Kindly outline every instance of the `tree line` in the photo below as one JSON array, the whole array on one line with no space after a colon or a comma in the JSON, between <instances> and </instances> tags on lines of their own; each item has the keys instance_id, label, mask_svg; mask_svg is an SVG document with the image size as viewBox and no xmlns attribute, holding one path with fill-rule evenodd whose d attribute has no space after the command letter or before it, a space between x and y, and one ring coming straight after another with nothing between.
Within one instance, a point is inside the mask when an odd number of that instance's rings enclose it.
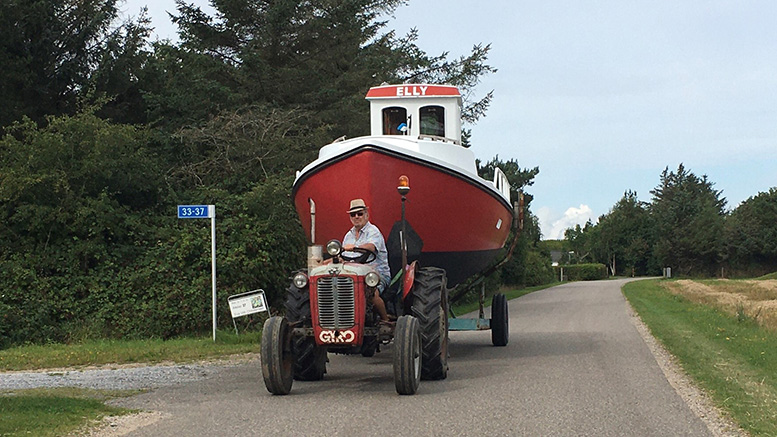
<instances>
[{"instance_id":1,"label":"tree line","mask_svg":"<svg viewBox=\"0 0 777 437\"><path fill-rule=\"evenodd\" d=\"M486 113L492 93L476 97L474 89L483 76L496 70L488 64L489 45L477 44L465 56L430 55L417 45L418 30L400 36L386 26L386 17L405 2L398 0L318 0L310 1L222 0L212 3L216 10L212 16L180 0L173 18L180 41L152 41L148 15L121 20L118 0L10 0L0 3L0 89L4 101L0 108L0 299L0 346L93 338L167 337L209 330L209 228L190 221L179 222L173 213L177 204L217 204L219 319L228 326L227 296L261 287L267 290L271 306L279 307L291 271L304 265L304 236L289 195L295 172L315 158L319 147L343 135L356 136L370 132L364 96L369 87L383 83L423 82L455 84L465 95L464 119L472 124ZM530 186L539 169L523 170L514 159L503 163L497 158L479 166L482 175L503 164L514 191ZM517 272L539 242L539 228L530 211L528 237L512 266ZM516 273L512 281L530 281Z\"/></svg>"},{"instance_id":2,"label":"tree line","mask_svg":"<svg viewBox=\"0 0 777 437\"><path fill-rule=\"evenodd\" d=\"M664 267L672 268L673 275L700 277L751 277L777 271L777 188L752 196L730 211L726 209L727 201L706 175L698 176L681 164L676 170L664 169L660 176L660 182L651 192L652 198L650 202L639 201L636 192L627 191L608 213L601 216L596 224L590 222L566 230L565 239L577 262L596 262L607 264L612 275L660 275Z\"/></svg>"}]
</instances>

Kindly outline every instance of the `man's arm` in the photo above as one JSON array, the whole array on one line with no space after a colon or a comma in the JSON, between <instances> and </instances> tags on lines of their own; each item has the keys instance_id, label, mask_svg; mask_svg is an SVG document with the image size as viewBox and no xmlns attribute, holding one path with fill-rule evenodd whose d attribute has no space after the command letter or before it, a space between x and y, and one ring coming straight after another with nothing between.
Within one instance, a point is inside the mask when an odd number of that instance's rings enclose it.
<instances>
[{"instance_id":1,"label":"man's arm","mask_svg":"<svg viewBox=\"0 0 777 437\"><path fill-rule=\"evenodd\" d=\"M368 250L372 252L377 252L377 249L374 243L366 243L358 246L352 245L354 244L344 245L342 250L347 251L351 251L355 248L357 247L359 248Z\"/></svg>"}]
</instances>

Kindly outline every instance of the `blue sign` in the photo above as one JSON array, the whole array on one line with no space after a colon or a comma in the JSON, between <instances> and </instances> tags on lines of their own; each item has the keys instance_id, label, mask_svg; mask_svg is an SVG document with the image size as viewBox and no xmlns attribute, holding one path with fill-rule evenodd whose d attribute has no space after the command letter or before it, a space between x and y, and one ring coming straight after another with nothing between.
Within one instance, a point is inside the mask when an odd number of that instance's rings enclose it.
<instances>
[{"instance_id":1,"label":"blue sign","mask_svg":"<svg viewBox=\"0 0 777 437\"><path fill-rule=\"evenodd\" d=\"M178 205L178 219L193 218L212 218L212 214L210 212L213 206L205 205Z\"/></svg>"}]
</instances>

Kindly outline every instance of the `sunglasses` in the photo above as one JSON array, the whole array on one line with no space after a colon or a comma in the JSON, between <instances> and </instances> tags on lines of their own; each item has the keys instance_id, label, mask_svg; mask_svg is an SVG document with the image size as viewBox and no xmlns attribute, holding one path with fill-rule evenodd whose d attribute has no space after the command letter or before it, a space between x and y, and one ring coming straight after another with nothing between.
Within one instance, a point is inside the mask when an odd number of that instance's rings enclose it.
<instances>
[{"instance_id":1,"label":"sunglasses","mask_svg":"<svg viewBox=\"0 0 777 437\"><path fill-rule=\"evenodd\" d=\"M349 214L351 215L349 216L354 217L360 217L364 215L364 212L353 212Z\"/></svg>"}]
</instances>

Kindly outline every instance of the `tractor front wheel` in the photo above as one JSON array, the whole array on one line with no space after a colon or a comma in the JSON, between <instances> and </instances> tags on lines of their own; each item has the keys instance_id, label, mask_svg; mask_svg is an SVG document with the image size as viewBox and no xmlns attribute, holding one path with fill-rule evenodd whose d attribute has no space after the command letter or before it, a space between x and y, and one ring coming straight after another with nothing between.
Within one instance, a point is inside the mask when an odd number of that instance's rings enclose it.
<instances>
[{"instance_id":1,"label":"tractor front wheel","mask_svg":"<svg viewBox=\"0 0 777 437\"><path fill-rule=\"evenodd\" d=\"M293 339L292 348L294 358L293 375L294 379L304 381L315 381L322 380L326 372L327 352L325 347L316 345L315 338L301 336ZM287 317L290 323L300 322L307 327L312 326L310 305L309 288L298 289L292 282L288 290L285 305Z\"/></svg>"},{"instance_id":2,"label":"tractor front wheel","mask_svg":"<svg viewBox=\"0 0 777 437\"><path fill-rule=\"evenodd\" d=\"M265 321L262 335L261 352L261 363L263 379L267 389L271 393L277 395L285 395L290 392L293 381L293 356L291 348L291 332L287 321L284 317L274 316Z\"/></svg>"},{"instance_id":3,"label":"tractor front wheel","mask_svg":"<svg viewBox=\"0 0 777 437\"><path fill-rule=\"evenodd\" d=\"M408 315L400 317L397 321L395 330L394 343L393 365L395 386L398 394L403 395L410 395L415 394L420 383L422 358L421 343L421 333L417 319Z\"/></svg>"}]
</instances>

